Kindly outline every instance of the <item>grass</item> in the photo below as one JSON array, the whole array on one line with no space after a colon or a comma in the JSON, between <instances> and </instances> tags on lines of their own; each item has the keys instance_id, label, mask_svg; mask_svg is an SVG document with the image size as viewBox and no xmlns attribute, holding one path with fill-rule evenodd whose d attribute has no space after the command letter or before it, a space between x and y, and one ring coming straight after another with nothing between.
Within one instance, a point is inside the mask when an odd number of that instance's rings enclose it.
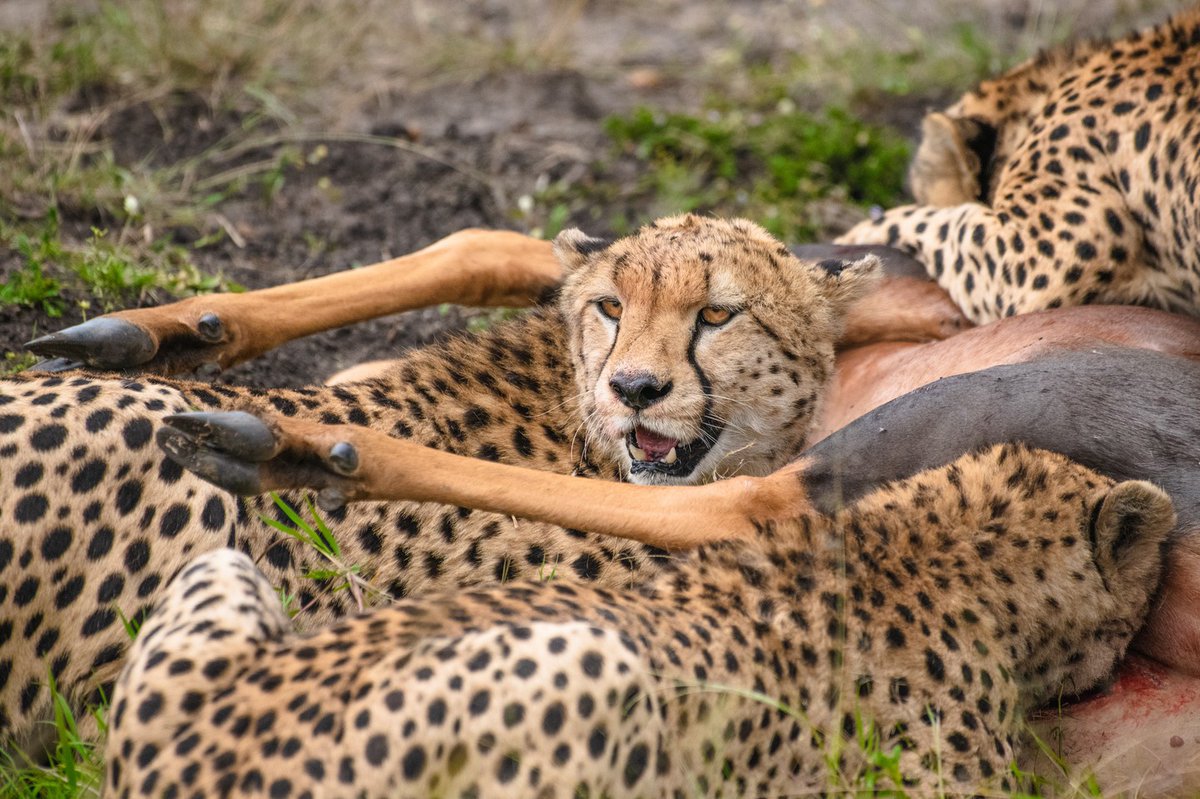
<instances>
[{"instance_id":1,"label":"grass","mask_svg":"<svg viewBox=\"0 0 1200 799\"><path fill-rule=\"evenodd\" d=\"M94 721L98 735L96 739L82 733L70 701L58 691L54 673L48 673L47 680L53 714L54 743L48 750L45 762L35 762L24 756L0 749L0 799L81 799L100 796L105 772L103 753L103 739L107 731L108 698L104 696L98 705L87 708L84 712ZM117 614L130 640L135 640L145 619L136 615L130 619L117 607Z\"/></svg>"},{"instance_id":2,"label":"grass","mask_svg":"<svg viewBox=\"0 0 1200 799\"><path fill-rule=\"evenodd\" d=\"M332 530L321 516L311 498L306 497L305 501L312 522L307 521L289 503L273 491L271 497L277 507L291 522L292 526L264 515L259 515L260 520L270 527L312 549L330 564L330 568L312 569L301 575L306 579L333 586L332 591L349 591L359 613L368 607L368 598L385 603L391 601L391 596L362 577L360 564L345 564L340 545ZM293 598L281 592L280 596L290 616L296 616L304 608L292 609Z\"/></svg>"},{"instance_id":3,"label":"grass","mask_svg":"<svg viewBox=\"0 0 1200 799\"><path fill-rule=\"evenodd\" d=\"M817 47L784 57L783 62L770 65L746 64L742 102L778 101L787 98L799 103L806 97L818 96L824 101L855 107L884 105L913 96L953 96L972 87L985 77L999 73L1028 55L1025 48L998 47L994 36L989 36L973 23L959 23L933 37L916 27L902 27L886 47L870 46L860 42L821 42Z\"/></svg>"},{"instance_id":4,"label":"grass","mask_svg":"<svg viewBox=\"0 0 1200 799\"><path fill-rule=\"evenodd\" d=\"M815 114L798 110L793 102L784 99L764 111L719 108L715 100L698 113L666 112L646 107L608 118L603 125L613 145L609 162L597 165L598 179L584 187L560 182L547 185L535 196L524 197L521 210L530 219L542 219L533 234L551 237L572 217L603 207L620 208L600 223L620 236L639 225L664 215L690 211L751 218L785 241L796 242L831 237L862 217L869 206L894 204L901 200L911 143L888 126L868 124L842 108L832 107ZM625 185L619 185L617 175L629 172L637 175ZM622 169L632 161L635 169Z\"/></svg>"},{"instance_id":5,"label":"grass","mask_svg":"<svg viewBox=\"0 0 1200 799\"><path fill-rule=\"evenodd\" d=\"M177 296L236 287L219 278L205 275L192 263L185 249L160 240L137 256L121 242L110 238L106 230L93 228L89 237L79 245L67 242L61 234L57 209L51 208L39 225L11 226L0 222L0 246L8 246L19 255L21 264L0 288L0 303L33 307L52 319L61 316L70 295L88 297L77 301L81 310L101 313L128 305L160 300L165 296Z\"/></svg>"},{"instance_id":6,"label":"grass","mask_svg":"<svg viewBox=\"0 0 1200 799\"><path fill-rule=\"evenodd\" d=\"M102 745L82 736L69 702L57 691L52 674L49 679L53 710L53 724L56 736L47 764L19 763L8 753L0 754L0 796L6 799L73 799L99 796L103 782L104 768ZM93 715L102 734L106 729L107 704L89 711Z\"/></svg>"},{"instance_id":7,"label":"grass","mask_svg":"<svg viewBox=\"0 0 1200 799\"><path fill-rule=\"evenodd\" d=\"M607 120L606 129L618 149L636 158L645 168L637 190L651 196L652 214L697 210L752 218L786 241L810 240L826 227L820 216L821 202L832 200L857 206L894 204L901 196L910 147L902 137L887 128L865 124L842 109L830 108L819 114L807 114L783 102L767 113L712 109L699 115L677 113L665 114L645 108Z\"/></svg>"},{"instance_id":8,"label":"grass","mask_svg":"<svg viewBox=\"0 0 1200 799\"><path fill-rule=\"evenodd\" d=\"M343 63L332 52L323 60L305 52L315 35L327 36L329 23L308 4L268 0L218 0L204 4L129 0L121 3L101 2L92 13L64 9L47 27L27 32L0 31L0 236L1 306L27 307L52 320L69 311L72 318L214 290L239 290L237 284L197 267L196 252L239 235L219 209L230 198L258 191L267 203L283 188L284 172L302 157L299 146L265 140L291 113L282 101L312 80L324 80ZM201 102L215 118L228 110L240 123L201 152L173 159L152 153L134 164L119 160L114 119L133 108L147 108L165 118L172 103ZM3 369L9 373L31 363L23 355L6 351Z\"/></svg>"}]
</instances>

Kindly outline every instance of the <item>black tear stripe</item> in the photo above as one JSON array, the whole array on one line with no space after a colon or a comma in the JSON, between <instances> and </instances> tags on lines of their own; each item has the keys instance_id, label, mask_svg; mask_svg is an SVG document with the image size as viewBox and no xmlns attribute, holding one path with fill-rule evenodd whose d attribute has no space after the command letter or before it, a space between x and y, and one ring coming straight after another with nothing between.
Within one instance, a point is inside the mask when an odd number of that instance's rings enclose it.
<instances>
[{"instance_id":1,"label":"black tear stripe","mask_svg":"<svg viewBox=\"0 0 1200 799\"><path fill-rule=\"evenodd\" d=\"M724 423L714 419L712 415L713 400L711 384L705 373L696 360L695 351L701 329L698 320L694 325L687 353L687 359L694 371L700 383L705 400L704 408L702 412L699 436L701 446L706 446L710 451L724 430ZM711 443L706 445L704 440L706 436L710 439Z\"/></svg>"},{"instance_id":2,"label":"black tear stripe","mask_svg":"<svg viewBox=\"0 0 1200 799\"><path fill-rule=\"evenodd\" d=\"M585 359L583 325L582 312L579 319L578 359L578 368L586 375L587 364ZM589 312L585 309L583 313Z\"/></svg>"},{"instance_id":3,"label":"black tear stripe","mask_svg":"<svg viewBox=\"0 0 1200 799\"><path fill-rule=\"evenodd\" d=\"M700 435L701 446L706 446L704 441L706 435L711 438L711 443L707 447L710 451L724 430L724 422L714 421L712 414L713 401L711 383L695 358L695 350L701 330L701 325L698 318L693 324L693 328L687 352L687 359L697 376L702 388L702 392L705 398L705 403L701 418ZM708 298L711 285L711 262L704 262L704 296Z\"/></svg>"},{"instance_id":4,"label":"black tear stripe","mask_svg":"<svg viewBox=\"0 0 1200 799\"><path fill-rule=\"evenodd\" d=\"M763 331L768 336L779 345L781 353L787 360L795 362L800 360L798 356L785 345L781 336L755 313L752 311L748 314Z\"/></svg>"},{"instance_id":5,"label":"black tear stripe","mask_svg":"<svg viewBox=\"0 0 1200 799\"><path fill-rule=\"evenodd\" d=\"M621 331L620 320L610 320L615 326L615 330L607 352L601 362L597 371L597 381L603 372L611 355L614 350ZM582 354L582 334L580 346Z\"/></svg>"},{"instance_id":6,"label":"black tear stripe","mask_svg":"<svg viewBox=\"0 0 1200 799\"><path fill-rule=\"evenodd\" d=\"M1088 524L1088 537L1094 557L1099 548L1097 530L1098 520L1104 499L1103 497L1095 503L1090 512L1090 516Z\"/></svg>"}]
</instances>

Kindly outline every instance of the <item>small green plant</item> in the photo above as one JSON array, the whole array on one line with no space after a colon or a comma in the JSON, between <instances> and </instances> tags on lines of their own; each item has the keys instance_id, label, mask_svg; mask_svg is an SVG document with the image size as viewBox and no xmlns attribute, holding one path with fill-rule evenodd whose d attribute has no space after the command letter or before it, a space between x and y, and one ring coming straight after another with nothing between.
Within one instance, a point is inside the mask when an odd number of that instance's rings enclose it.
<instances>
[{"instance_id":1,"label":"small green plant","mask_svg":"<svg viewBox=\"0 0 1200 799\"><path fill-rule=\"evenodd\" d=\"M639 190L653 198L656 213L698 210L754 218L775 234L792 241L811 238L823 229L814 205L827 198L860 206L896 204L901 195L910 146L891 129L866 124L836 107L814 116L785 106L767 114L713 110L700 115L668 114L641 107L628 115L609 118L604 127L618 148L646 164Z\"/></svg>"},{"instance_id":2,"label":"small green plant","mask_svg":"<svg viewBox=\"0 0 1200 799\"><path fill-rule=\"evenodd\" d=\"M538 580L542 582L553 582L557 577L557 571L560 559L556 557L553 563L544 560L538 569L537 576Z\"/></svg>"},{"instance_id":3,"label":"small green plant","mask_svg":"<svg viewBox=\"0 0 1200 799\"><path fill-rule=\"evenodd\" d=\"M285 613L289 618L293 618L299 614L304 608L297 606L298 598L296 592L289 592L281 588L276 588L276 593L279 599L281 606Z\"/></svg>"},{"instance_id":4,"label":"small green plant","mask_svg":"<svg viewBox=\"0 0 1200 799\"><path fill-rule=\"evenodd\" d=\"M131 617L126 616L124 612L118 607L116 612L130 641L135 641L146 618L143 614L135 614Z\"/></svg>"},{"instance_id":5,"label":"small green plant","mask_svg":"<svg viewBox=\"0 0 1200 799\"><path fill-rule=\"evenodd\" d=\"M523 309L517 308L501 307L492 309L471 317L467 321L468 329L475 332L486 330L498 324L518 317L523 313Z\"/></svg>"},{"instance_id":6,"label":"small green plant","mask_svg":"<svg viewBox=\"0 0 1200 799\"><path fill-rule=\"evenodd\" d=\"M31 353L27 352L19 353L11 351L5 351L3 360L0 364L0 376L17 374L33 366L39 361L39 357Z\"/></svg>"},{"instance_id":7,"label":"small green plant","mask_svg":"<svg viewBox=\"0 0 1200 799\"><path fill-rule=\"evenodd\" d=\"M0 304L11 304L38 308L50 318L61 317L64 305L61 295L61 283L56 279L45 274L43 264L33 261L29 261L0 285ZM26 242L20 242L17 248L23 252L22 245Z\"/></svg>"},{"instance_id":8,"label":"small green plant","mask_svg":"<svg viewBox=\"0 0 1200 799\"><path fill-rule=\"evenodd\" d=\"M348 565L343 562L341 548L333 532L320 515L310 497L305 498L308 511L313 520L310 525L289 503L273 491L271 497L277 507L295 526L289 526L278 520L259 513L259 518L263 523L313 549L329 562L332 568L312 569L304 573L304 578L324 583L333 582L336 590L348 590L360 612L366 607L365 595L391 600L390 595L374 586L360 575L361 569L357 564Z\"/></svg>"},{"instance_id":9,"label":"small green plant","mask_svg":"<svg viewBox=\"0 0 1200 799\"><path fill-rule=\"evenodd\" d=\"M60 231L58 212L52 207L38 226L20 229L0 223L0 247L10 244L23 263L0 287L0 304L32 306L53 319L61 316L70 294L94 297L104 311L142 302L161 292L166 297L208 292L219 289L240 290L240 286L200 272L182 247L159 241L148 248L135 248L110 239L106 230L93 227L90 237L80 245L69 245ZM85 310L91 307L91 300L81 300L78 305Z\"/></svg>"},{"instance_id":10,"label":"small green plant","mask_svg":"<svg viewBox=\"0 0 1200 799\"><path fill-rule=\"evenodd\" d=\"M0 750L0 796L13 799L77 799L81 797L99 797L103 781L104 769L102 746L80 732L75 715L67 698L58 692L54 674L49 674L47 684L50 692L56 738L53 748L47 751L48 763L43 765L30 761L19 763L15 754ZM106 730L107 700L103 699L99 707L89 710L102 737Z\"/></svg>"}]
</instances>

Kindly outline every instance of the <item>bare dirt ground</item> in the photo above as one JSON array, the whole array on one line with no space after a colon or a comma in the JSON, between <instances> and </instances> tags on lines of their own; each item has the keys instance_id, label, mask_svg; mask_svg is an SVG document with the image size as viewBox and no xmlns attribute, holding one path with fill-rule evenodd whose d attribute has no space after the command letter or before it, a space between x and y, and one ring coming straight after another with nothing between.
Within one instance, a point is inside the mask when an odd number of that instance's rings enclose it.
<instances>
[{"instance_id":1,"label":"bare dirt ground","mask_svg":"<svg viewBox=\"0 0 1200 799\"><path fill-rule=\"evenodd\" d=\"M292 30L219 16L241 6L246 14L265 3L249 0L242 4L169 2L151 34L144 63L160 71L66 89L41 113L0 109L14 131L16 157L35 158L41 139L61 140L87 121L87 159L110 158L112 167L142 174L195 161L193 184L242 168L255 177L205 206L199 220L152 233L186 249L199 270L254 288L311 277L409 252L463 227L481 226L547 233L571 223L601 235L664 211L658 203L623 189L639 180L645 162L615 150L602 121L640 106L701 114L715 96L726 103L763 104L763 85L797 108L816 111L832 103L912 138L923 110L953 97L967 82L1047 43L1071 36L1113 32L1165 16L1175 4L1111 0L946 2L942 0L810 2L483 0L458 3L296 2ZM220 378L262 386L302 384L362 360L390 356L462 326L471 314L459 309L428 309L298 341ZM60 35L88 13L115 14L116 4L82 5L33 0L0 2L0 29L11 37ZM193 39L211 41L261 34L255 57L277 50L281 54L240 85L237 68L180 81ZM0 350L18 351L31 334L82 319L81 295L67 291L63 317L49 320L41 308L0 304ZM132 227L104 207L70 199L58 202L63 237L81 242L93 228ZM14 222L37 216L49 202L28 187L5 198L0 210ZM20 252L0 252L0 274L14 275L24 262ZM829 235L862 213L851 208L830 216ZM272 160L269 186L257 165ZM141 303L170 298L160 291L142 296ZM189 25L211 26L200 36Z\"/></svg>"}]
</instances>

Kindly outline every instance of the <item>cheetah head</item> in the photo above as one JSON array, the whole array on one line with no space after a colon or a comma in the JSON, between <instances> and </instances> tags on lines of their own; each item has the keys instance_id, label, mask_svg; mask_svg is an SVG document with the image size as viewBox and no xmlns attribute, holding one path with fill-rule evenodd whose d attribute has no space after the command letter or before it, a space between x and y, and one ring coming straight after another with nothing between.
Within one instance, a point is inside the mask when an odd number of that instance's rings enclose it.
<instances>
[{"instance_id":1,"label":"cheetah head","mask_svg":"<svg viewBox=\"0 0 1200 799\"><path fill-rule=\"evenodd\" d=\"M1147 615L1164 569L1165 544L1176 518L1170 497L1150 483L1139 481L1114 482L1060 456L1041 452L1037 459L1011 458L1012 477L1027 476L1030 480L1007 485L1045 485L1045 491L1016 491L981 504L993 519L981 524L973 546L984 559L979 592L998 619L997 640L1011 651L1018 681L1041 703L1081 694L1107 684Z\"/></svg>"},{"instance_id":2,"label":"cheetah head","mask_svg":"<svg viewBox=\"0 0 1200 799\"><path fill-rule=\"evenodd\" d=\"M804 263L762 229L744 220L721 220L684 215L653 222L634 235L609 244L574 229L562 232L555 241L555 251L566 273L559 304L568 324L581 413L586 421L587 443L615 460L633 482L648 484L694 484L733 474L764 474L784 463L800 450L833 367L834 347L846 308L873 284L880 268L874 255L855 262Z\"/></svg>"},{"instance_id":3,"label":"cheetah head","mask_svg":"<svg viewBox=\"0 0 1200 799\"><path fill-rule=\"evenodd\" d=\"M921 141L909 168L909 184L914 197L920 204L944 207L973 202L991 203L997 176L1021 141L1028 135L1034 122L1041 119L1049 89L1057 82L1050 77L1062 69L1062 61L1076 57L1072 50L1045 53L983 83L942 111L929 113L923 120Z\"/></svg>"}]
</instances>

